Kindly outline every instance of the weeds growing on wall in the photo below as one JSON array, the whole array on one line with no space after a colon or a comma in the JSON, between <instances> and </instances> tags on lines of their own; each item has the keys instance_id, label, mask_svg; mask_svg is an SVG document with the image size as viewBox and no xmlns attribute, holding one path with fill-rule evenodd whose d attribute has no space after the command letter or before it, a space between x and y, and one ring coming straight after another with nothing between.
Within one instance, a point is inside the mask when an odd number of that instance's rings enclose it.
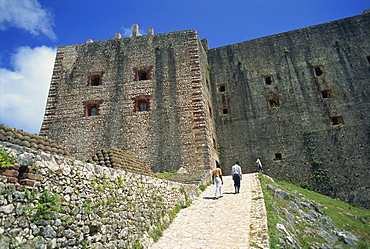
<instances>
[{"instance_id":1,"label":"weeds growing on wall","mask_svg":"<svg viewBox=\"0 0 370 249\"><path fill-rule=\"evenodd\" d=\"M3 167L9 167L13 166L16 161L16 158L9 155L11 153L6 152L3 148L0 148L0 168Z\"/></svg>"},{"instance_id":2,"label":"weeds growing on wall","mask_svg":"<svg viewBox=\"0 0 370 249\"><path fill-rule=\"evenodd\" d=\"M36 214L34 218L36 220L40 220L47 219L51 218L50 215L52 212L59 212L60 210L60 204L59 195L55 194L50 191L46 189L43 189L43 192L37 198L37 194L33 191L26 191L25 196L31 200L33 200L38 199L39 201L35 207L31 207L27 208L24 209L24 212L28 212L34 210L36 210Z\"/></svg>"},{"instance_id":3,"label":"weeds growing on wall","mask_svg":"<svg viewBox=\"0 0 370 249\"><path fill-rule=\"evenodd\" d=\"M157 242L162 235L164 230L168 228L168 227L176 216L177 213L182 209L187 207L191 205L191 201L188 197L185 190L186 189L180 188L180 192L184 194L185 198L185 202L176 204L174 208L168 212L169 220L168 222L165 222L161 224L158 222L159 223L153 225L156 227L156 228L148 232L149 236L155 241L153 242Z\"/></svg>"}]
</instances>

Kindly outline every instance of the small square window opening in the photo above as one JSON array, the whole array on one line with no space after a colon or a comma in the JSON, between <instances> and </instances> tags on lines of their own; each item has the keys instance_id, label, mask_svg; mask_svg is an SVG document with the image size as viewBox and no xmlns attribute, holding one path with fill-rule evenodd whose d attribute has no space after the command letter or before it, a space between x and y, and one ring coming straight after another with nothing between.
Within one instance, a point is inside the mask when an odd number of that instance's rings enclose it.
<instances>
[{"instance_id":1,"label":"small square window opening","mask_svg":"<svg viewBox=\"0 0 370 249\"><path fill-rule=\"evenodd\" d=\"M92 80L91 84L92 86L96 86L100 85L100 76L92 76Z\"/></svg>"},{"instance_id":2,"label":"small square window opening","mask_svg":"<svg viewBox=\"0 0 370 249\"><path fill-rule=\"evenodd\" d=\"M341 116L337 116L335 117L331 117L330 116L331 124L335 126L335 125L344 124L343 118Z\"/></svg>"},{"instance_id":3,"label":"small square window opening","mask_svg":"<svg viewBox=\"0 0 370 249\"><path fill-rule=\"evenodd\" d=\"M329 98L333 97L332 92L329 88L328 90L325 90L321 91L322 98Z\"/></svg>"},{"instance_id":4,"label":"small square window opening","mask_svg":"<svg viewBox=\"0 0 370 249\"><path fill-rule=\"evenodd\" d=\"M132 80L136 81L151 80L152 76L151 69L152 71L153 66L141 66L139 67L133 68L134 74L134 79Z\"/></svg>"},{"instance_id":5,"label":"small square window opening","mask_svg":"<svg viewBox=\"0 0 370 249\"><path fill-rule=\"evenodd\" d=\"M150 96L148 95L141 95L134 98L133 97L134 105L134 111L137 112L145 112L150 110Z\"/></svg>"},{"instance_id":6,"label":"small square window opening","mask_svg":"<svg viewBox=\"0 0 370 249\"><path fill-rule=\"evenodd\" d=\"M278 99L270 99L269 102L269 106L271 107L275 107L279 106L279 102Z\"/></svg>"},{"instance_id":7,"label":"small square window opening","mask_svg":"<svg viewBox=\"0 0 370 249\"><path fill-rule=\"evenodd\" d=\"M139 112L147 111L147 102L145 100L141 100L139 103Z\"/></svg>"},{"instance_id":8,"label":"small square window opening","mask_svg":"<svg viewBox=\"0 0 370 249\"><path fill-rule=\"evenodd\" d=\"M89 106L89 116L95 116L97 112L95 111L97 111L97 107L95 106Z\"/></svg>"},{"instance_id":9,"label":"small square window opening","mask_svg":"<svg viewBox=\"0 0 370 249\"><path fill-rule=\"evenodd\" d=\"M102 85L102 79L104 72L91 72L88 81L88 86L97 86Z\"/></svg>"},{"instance_id":10,"label":"small square window opening","mask_svg":"<svg viewBox=\"0 0 370 249\"><path fill-rule=\"evenodd\" d=\"M104 101L100 100L92 100L90 101L86 101L82 104L84 104L84 116L93 116L100 115L99 110L100 104Z\"/></svg>"},{"instance_id":11,"label":"small square window opening","mask_svg":"<svg viewBox=\"0 0 370 249\"><path fill-rule=\"evenodd\" d=\"M221 109L221 113L224 115L228 114L229 112L228 108L226 107L222 108Z\"/></svg>"},{"instance_id":12,"label":"small square window opening","mask_svg":"<svg viewBox=\"0 0 370 249\"><path fill-rule=\"evenodd\" d=\"M272 77L270 76L264 76L265 80L265 82L267 85L271 85L272 81Z\"/></svg>"},{"instance_id":13,"label":"small square window opening","mask_svg":"<svg viewBox=\"0 0 370 249\"><path fill-rule=\"evenodd\" d=\"M225 92L226 90L226 85L220 85L219 88L219 92Z\"/></svg>"},{"instance_id":14,"label":"small square window opening","mask_svg":"<svg viewBox=\"0 0 370 249\"><path fill-rule=\"evenodd\" d=\"M275 158L273 159L278 160L282 160L282 154L280 153L275 153Z\"/></svg>"},{"instance_id":15,"label":"small square window opening","mask_svg":"<svg viewBox=\"0 0 370 249\"><path fill-rule=\"evenodd\" d=\"M316 66L315 68L314 66L315 75L318 76L322 75L323 73L321 66Z\"/></svg>"},{"instance_id":16,"label":"small square window opening","mask_svg":"<svg viewBox=\"0 0 370 249\"><path fill-rule=\"evenodd\" d=\"M140 71L139 70L138 75L139 80L147 80L147 72L145 71Z\"/></svg>"},{"instance_id":17,"label":"small square window opening","mask_svg":"<svg viewBox=\"0 0 370 249\"><path fill-rule=\"evenodd\" d=\"M368 56L366 57L369 64L370 64L370 56Z\"/></svg>"}]
</instances>

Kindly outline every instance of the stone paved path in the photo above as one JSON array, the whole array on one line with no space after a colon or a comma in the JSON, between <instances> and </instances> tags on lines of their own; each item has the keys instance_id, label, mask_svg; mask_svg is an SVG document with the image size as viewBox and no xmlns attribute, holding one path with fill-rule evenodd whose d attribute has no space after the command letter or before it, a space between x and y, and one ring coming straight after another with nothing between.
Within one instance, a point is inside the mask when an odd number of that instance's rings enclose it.
<instances>
[{"instance_id":1,"label":"stone paved path","mask_svg":"<svg viewBox=\"0 0 370 249\"><path fill-rule=\"evenodd\" d=\"M193 203L190 207L181 210L173 221L169 228L165 230L162 237L150 249L211 248L269 248L269 240L267 232L267 222L263 196L257 174L244 174L241 183L241 192L238 194L234 194L233 182L230 175L223 177L224 181L223 190L223 197L216 200L214 198L215 185L209 186Z\"/></svg>"}]
</instances>

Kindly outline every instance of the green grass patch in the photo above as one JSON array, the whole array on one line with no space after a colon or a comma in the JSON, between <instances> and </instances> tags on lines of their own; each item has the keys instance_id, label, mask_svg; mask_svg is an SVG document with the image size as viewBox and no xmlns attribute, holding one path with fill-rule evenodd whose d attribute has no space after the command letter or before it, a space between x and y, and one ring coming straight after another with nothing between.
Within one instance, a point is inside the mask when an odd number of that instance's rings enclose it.
<instances>
[{"instance_id":1,"label":"green grass patch","mask_svg":"<svg viewBox=\"0 0 370 249\"><path fill-rule=\"evenodd\" d=\"M175 172L168 172L158 173L154 174L154 178L155 177L162 179L168 180L172 178L171 177L177 174L176 170Z\"/></svg>"},{"instance_id":2,"label":"green grass patch","mask_svg":"<svg viewBox=\"0 0 370 249\"><path fill-rule=\"evenodd\" d=\"M267 188L266 184L269 184L275 187L283 190L293 195L297 196L297 192L303 195L308 199L314 201L322 206L320 208L325 215L333 221L337 229L350 232L360 239L356 248L370 248L370 210L364 208L356 207L341 201L297 186L293 184L282 181L278 181L274 182L260 174L259 177L261 184L263 190L268 221L268 225L270 240L270 248L280 248L279 238L284 235L279 231L277 230L276 225L283 223L279 218L279 217L288 221L288 219L282 210L288 207L288 203L293 200L279 200L274 198L274 191ZM325 243L315 234L317 229L313 223L300 221L297 221L293 223L294 229L294 235L298 240L302 248L310 248L314 245ZM344 248L354 248L345 244L341 241L338 241L335 246L340 245ZM301 209L308 213L311 209Z\"/></svg>"},{"instance_id":3,"label":"green grass patch","mask_svg":"<svg viewBox=\"0 0 370 249\"><path fill-rule=\"evenodd\" d=\"M285 189L285 191L292 193L293 190L295 190L302 194L307 198L316 202L324 206L323 211L335 224L338 229L348 231L352 233L358 237L362 237L365 241L369 243L369 249L370 247L370 210L363 208L359 207L355 207L349 204L338 199L334 199L324 195L305 189L299 187L290 183L279 181L276 183Z\"/></svg>"}]
</instances>

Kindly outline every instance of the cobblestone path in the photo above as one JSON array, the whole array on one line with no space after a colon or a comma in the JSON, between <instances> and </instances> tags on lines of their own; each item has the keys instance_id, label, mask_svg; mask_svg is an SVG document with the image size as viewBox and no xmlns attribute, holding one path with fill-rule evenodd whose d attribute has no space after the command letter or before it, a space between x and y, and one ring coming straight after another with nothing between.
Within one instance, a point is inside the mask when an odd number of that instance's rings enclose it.
<instances>
[{"instance_id":1,"label":"cobblestone path","mask_svg":"<svg viewBox=\"0 0 370 249\"><path fill-rule=\"evenodd\" d=\"M224 249L231 248L269 248L269 240L267 232L267 220L262 191L257 174L244 174L241 183L241 190L239 194L235 194L231 176L224 176L223 193L223 197L214 200L215 185L211 185L196 199L190 207L181 210L173 221L169 228L165 230L159 241L152 245L151 249L176 249L185 248L189 249L204 248L220 248Z\"/></svg>"}]
</instances>

